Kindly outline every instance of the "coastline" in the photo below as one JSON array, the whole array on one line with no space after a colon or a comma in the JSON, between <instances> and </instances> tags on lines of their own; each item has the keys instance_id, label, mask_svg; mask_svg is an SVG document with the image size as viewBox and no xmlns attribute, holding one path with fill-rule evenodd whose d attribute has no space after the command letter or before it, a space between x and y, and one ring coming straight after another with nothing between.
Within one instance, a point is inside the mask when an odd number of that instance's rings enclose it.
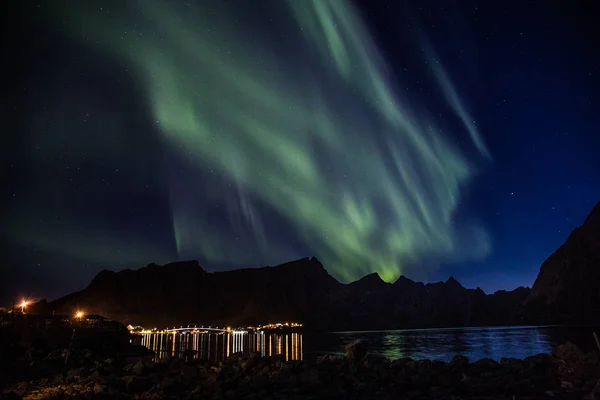
<instances>
[{"instance_id":1,"label":"coastline","mask_svg":"<svg viewBox=\"0 0 600 400\"><path fill-rule=\"evenodd\" d=\"M574 345L569 343L557 347L552 354L540 354L522 359L507 358L497 362L489 359L469 360L459 355L448 362L404 358L393 361L374 353L368 353L364 343L356 342L348 346L345 356L327 354L313 360L287 361L282 356L262 357L256 353L246 356L237 352L221 362L197 361L185 362L177 357L155 363L152 353L138 354L132 358L104 354L85 349L73 350L67 363L64 358L66 349L56 349L47 354L28 351L21 361L27 365L27 380L17 379L6 383L2 397L35 399L40 398L133 398L156 399L168 398L201 399L264 399L354 398L367 399L398 398L417 399L468 399L583 398L591 392L600 378L600 359L597 352L584 354Z\"/></svg>"}]
</instances>

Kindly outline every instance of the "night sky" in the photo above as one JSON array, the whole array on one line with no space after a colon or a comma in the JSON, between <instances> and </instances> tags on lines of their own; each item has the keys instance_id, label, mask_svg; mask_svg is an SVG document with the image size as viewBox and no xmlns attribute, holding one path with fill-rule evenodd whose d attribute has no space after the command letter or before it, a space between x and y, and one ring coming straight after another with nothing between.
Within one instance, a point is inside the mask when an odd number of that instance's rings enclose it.
<instances>
[{"instance_id":1,"label":"night sky","mask_svg":"<svg viewBox=\"0 0 600 400\"><path fill-rule=\"evenodd\" d=\"M100 269L138 268L147 264L196 259L210 271L275 264L307 256L317 256L333 276L345 283L376 271L389 282L403 275L416 280L437 281L453 276L467 287L480 287L487 292L532 285L541 264L584 219L600 197L599 39L591 2L513 1L344 1L340 0L188 1L111 1L17 2L4 11L4 27L19 21L18 31L3 35L5 74L1 159L0 236L3 256L0 283L1 301L23 296L53 298L85 287Z\"/></svg>"}]
</instances>

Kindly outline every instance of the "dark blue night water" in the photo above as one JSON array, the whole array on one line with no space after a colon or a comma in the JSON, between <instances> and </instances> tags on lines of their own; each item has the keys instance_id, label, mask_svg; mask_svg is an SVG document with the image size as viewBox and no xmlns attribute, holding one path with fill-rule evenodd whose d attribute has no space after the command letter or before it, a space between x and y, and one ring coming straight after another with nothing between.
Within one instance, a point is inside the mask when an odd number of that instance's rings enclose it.
<instances>
[{"instance_id":1,"label":"dark blue night water","mask_svg":"<svg viewBox=\"0 0 600 400\"><path fill-rule=\"evenodd\" d=\"M212 333L174 334L158 333L144 334L141 338L141 343L154 351L157 358L176 356L182 357L187 353L197 358L219 361L236 352L252 353L259 352L263 355L284 355L287 360L311 359L327 353L343 354L345 345L358 339L364 340L367 344L369 351L378 353L390 359L396 359L404 357L433 359L449 361L457 354L461 354L473 361L484 358L490 358L498 361L502 358L523 358L541 353L550 353L558 345L570 340L587 353L596 347L591 328L557 327L521 327L499 327L374 331L318 333L278 333L272 332L254 333L232 332L216 334Z\"/></svg>"},{"instance_id":2,"label":"dark blue night water","mask_svg":"<svg viewBox=\"0 0 600 400\"><path fill-rule=\"evenodd\" d=\"M596 347L592 334L593 328L553 327L521 327L493 327L380 331L342 332L312 335L308 333L304 335L304 357L326 353L343 353L346 344L358 339L366 341L370 350L392 359L404 357L434 359L448 361L456 354L461 354L473 361L484 358L498 360L509 357L522 358L541 353L551 353L554 347L567 341L575 343L584 351L590 351Z\"/></svg>"}]
</instances>

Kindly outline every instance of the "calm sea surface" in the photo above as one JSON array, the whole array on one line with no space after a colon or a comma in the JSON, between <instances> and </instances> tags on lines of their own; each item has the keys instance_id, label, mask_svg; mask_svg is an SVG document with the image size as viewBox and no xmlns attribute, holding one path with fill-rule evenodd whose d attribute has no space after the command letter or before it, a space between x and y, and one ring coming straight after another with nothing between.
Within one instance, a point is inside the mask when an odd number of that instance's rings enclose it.
<instances>
[{"instance_id":1,"label":"calm sea surface","mask_svg":"<svg viewBox=\"0 0 600 400\"><path fill-rule=\"evenodd\" d=\"M240 351L246 353L259 352L263 355L284 355L287 360L301 360L307 358L313 358L326 353L343 353L345 345L357 339L366 341L370 350L392 359L404 357L435 359L449 361L455 354L461 354L472 360L487 358L498 360L504 357L522 358L540 353L550 353L556 345L569 341L576 343L583 351L591 351L595 346L591 328L555 327L490 327L486 328L466 328L378 331L315 333L255 333L226 333L148 334L142 335L142 344L156 352L156 358L162 358L174 356L205 359L219 361L231 354Z\"/></svg>"}]
</instances>

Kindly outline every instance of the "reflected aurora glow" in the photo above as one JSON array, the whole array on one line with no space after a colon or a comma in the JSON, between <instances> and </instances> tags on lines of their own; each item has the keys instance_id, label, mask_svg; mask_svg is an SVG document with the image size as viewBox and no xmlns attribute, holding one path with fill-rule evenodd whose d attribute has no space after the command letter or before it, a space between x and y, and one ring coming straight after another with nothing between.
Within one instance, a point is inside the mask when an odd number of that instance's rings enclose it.
<instances>
[{"instance_id":1,"label":"reflected aurora glow","mask_svg":"<svg viewBox=\"0 0 600 400\"><path fill-rule=\"evenodd\" d=\"M153 0L127 2L131 15L71 9L65 12L74 36L94 39L105 53L118 56L144 82L149 105L167 144L198 172L170 185L173 229L180 258L200 254L211 262L256 264L257 257L247 257L236 243L236 229L226 229L211 219L211 210L194 207L202 200L225 205L254 240L245 245L284 261L295 244L282 241L280 234L265 221L278 217L285 230L297 232L302 244L309 247L335 277L347 281L375 271L389 282L401 275L404 266L424 257L447 260L483 257L490 252L489 238L474 222L455 223L453 219L462 191L476 172L458 147L441 130L442 121L433 119L418 99L408 97L395 88L383 58L356 11L348 2L319 0L272 2L278 21L272 24L267 11L262 21L246 21L244 11L224 2L201 2L196 6L184 6ZM425 46L423 62L427 61L438 84L438 89L476 152L483 157L490 156L476 128L431 46Z\"/></svg>"}]
</instances>

